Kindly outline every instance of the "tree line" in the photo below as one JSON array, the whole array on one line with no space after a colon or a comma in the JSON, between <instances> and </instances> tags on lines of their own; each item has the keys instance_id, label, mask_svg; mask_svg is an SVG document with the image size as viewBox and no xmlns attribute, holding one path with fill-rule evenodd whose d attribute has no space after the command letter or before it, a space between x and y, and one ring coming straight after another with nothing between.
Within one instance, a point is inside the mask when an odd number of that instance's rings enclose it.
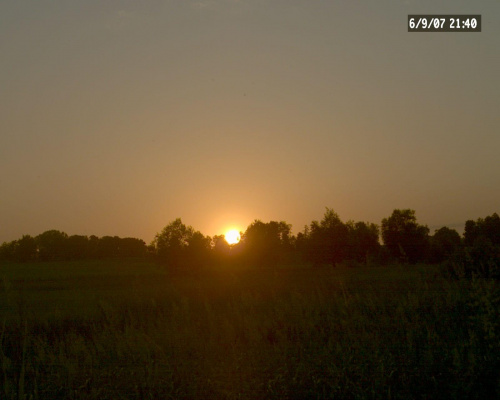
<instances>
[{"instance_id":1,"label":"tree line","mask_svg":"<svg viewBox=\"0 0 500 400\"><path fill-rule=\"evenodd\" d=\"M0 259L11 261L46 261L128 257L150 257L174 270L195 270L211 264L231 263L267 267L297 263L308 263L312 265L337 265L382 264L391 262L408 263L451 263L454 274L470 276L474 274L498 278L500 274L500 217L495 213L484 218L466 221L463 237L454 229L443 227L437 230L431 235L428 227L417 222L415 211L410 209L395 209L389 217L383 219L380 226L369 222L342 221L334 210L327 208L321 221L313 221L295 236L291 232L291 225L283 221L263 222L257 219L247 227L246 231L241 233L241 241L233 245L228 244L223 235L207 236L185 224L178 217L157 234L149 247L143 240L131 238L84 236L76 235L70 236L56 230L47 231L35 237L25 235L20 239L0 245Z\"/></svg>"},{"instance_id":2,"label":"tree line","mask_svg":"<svg viewBox=\"0 0 500 400\"><path fill-rule=\"evenodd\" d=\"M75 235L69 236L65 233L57 230L48 230L35 237L28 235L23 235L20 239L3 243L0 247L0 260L20 262L41 261L62 261L95 259L133 257L144 257L147 253L147 248L144 241L136 238L123 238L107 236L99 237L92 235L90 237L81 235Z\"/></svg>"},{"instance_id":3,"label":"tree line","mask_svg":"<svg viewBox=\"0 0 500 400\"><path fill-rule=\"evenodd\" d=\"M266 267L296 263L308 263L314 265L334 265L343 264L353 266L364 264L377 265L396 262L408 264L423 263L435 264L447 262L453 265L453 273L470 276L474 273L489 277L500 277L500 217L496 213L483 219L466 221L463 238L454 228L442 227L431 235L428 227L417 222L415 211L410 209L397 209L388 217L383 219L380 226L367 222L342 221L334 210L327 208L322 221L313 221L295 236L291 234L291 226L284 221L272 221L265 223L257 219L242 233L240 243L230 246L221 234L211 238L183 224L179 217L157 234L150 246L151 251L158 261L175 269L198 268L210 262L244 264Z\"/></svg>"}]
</instances>

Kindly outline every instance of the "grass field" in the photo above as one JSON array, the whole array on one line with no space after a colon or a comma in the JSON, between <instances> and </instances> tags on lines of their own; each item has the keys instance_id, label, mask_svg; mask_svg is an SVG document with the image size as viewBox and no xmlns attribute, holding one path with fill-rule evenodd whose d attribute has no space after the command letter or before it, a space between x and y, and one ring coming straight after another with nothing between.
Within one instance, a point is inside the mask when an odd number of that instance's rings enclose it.
<instances>
[{"instance_id":1,"label":"grass field","mask_svg":"<svg viewBox=\"0 0 500 400\"><path fill-rule=\"evenodd\" d=\"M500 396L500 365L499 292L494 283L480 280L460 281L447 279L438 267L412 266L345 268L296 268L269 270L214 270L192 275L171 275L152 263L128 260L60 263L0 264L1 287L0 292L1 387L0 398L17 399L385 399L491 398Z\"/></svg>"}]
</instances>

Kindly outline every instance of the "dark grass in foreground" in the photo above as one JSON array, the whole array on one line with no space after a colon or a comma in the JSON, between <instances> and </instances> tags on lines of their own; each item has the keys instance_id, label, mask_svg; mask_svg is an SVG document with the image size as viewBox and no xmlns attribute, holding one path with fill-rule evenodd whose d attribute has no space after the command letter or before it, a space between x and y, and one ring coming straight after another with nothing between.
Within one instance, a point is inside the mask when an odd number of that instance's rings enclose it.
<instances>
[{"instance_id":1,"label":"dark grass in foreground","mask_svg":"<svg viewBox=\"0 0 500 400\"><path fill-rule=\"evenodd\" d=\"M496 398L500 393L498 290L491 281L450 281L435 267L309 268L243 271L214 271L192 276L171 276L153 265L142 262L76 262L68 264L1 265L3 280L0 302L1 329L0 398L11 399L328 399Z\"/></svg>"}]
</instances>

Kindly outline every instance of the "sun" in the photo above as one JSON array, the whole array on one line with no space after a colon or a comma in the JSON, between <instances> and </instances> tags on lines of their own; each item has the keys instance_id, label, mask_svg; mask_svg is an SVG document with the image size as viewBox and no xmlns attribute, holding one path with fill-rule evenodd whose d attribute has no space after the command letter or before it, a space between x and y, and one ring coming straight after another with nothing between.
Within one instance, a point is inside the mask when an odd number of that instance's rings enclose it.
<instances>
[{"instance_id":1,"label":"sun","mask_svg":"<svg viewBox=\"0 0 500 400\"><path fill-rule=\"evenodd\" d=\"M240 233L236 230L232 229L234 230L230 230L225 233L225 239L227 242L227 243L231 245L236 244L240 241Z\"/></svg>"}]
</instances>

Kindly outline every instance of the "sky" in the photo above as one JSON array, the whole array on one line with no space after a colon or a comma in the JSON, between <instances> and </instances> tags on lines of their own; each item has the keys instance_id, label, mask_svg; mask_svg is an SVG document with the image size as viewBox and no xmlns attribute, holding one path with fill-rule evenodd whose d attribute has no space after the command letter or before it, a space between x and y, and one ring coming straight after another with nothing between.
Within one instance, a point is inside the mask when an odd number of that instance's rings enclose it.
<instances>
[{"instance_id":1,"label":"sky","mask_svg":"<svg viewBox=\"0 0 500 400\"><path fill-rule=\"evenodd\" d=\"M229 227L244 231L254 219L287 221L295 234L312 221L322 219L326 206L335 210L343 221L366 221L378 224L396 209L415 209L418 222L434 230L446 225L462 232L465 221L500 212L500 1L429 1L211 0L189 1L1 0L0 9L0 243L55 229L71 234L141 238L148 242L176 217L206 235L223 234ZM482 14L482 33L408 33L407 14Z\"/></svg>"}]
</instances>

